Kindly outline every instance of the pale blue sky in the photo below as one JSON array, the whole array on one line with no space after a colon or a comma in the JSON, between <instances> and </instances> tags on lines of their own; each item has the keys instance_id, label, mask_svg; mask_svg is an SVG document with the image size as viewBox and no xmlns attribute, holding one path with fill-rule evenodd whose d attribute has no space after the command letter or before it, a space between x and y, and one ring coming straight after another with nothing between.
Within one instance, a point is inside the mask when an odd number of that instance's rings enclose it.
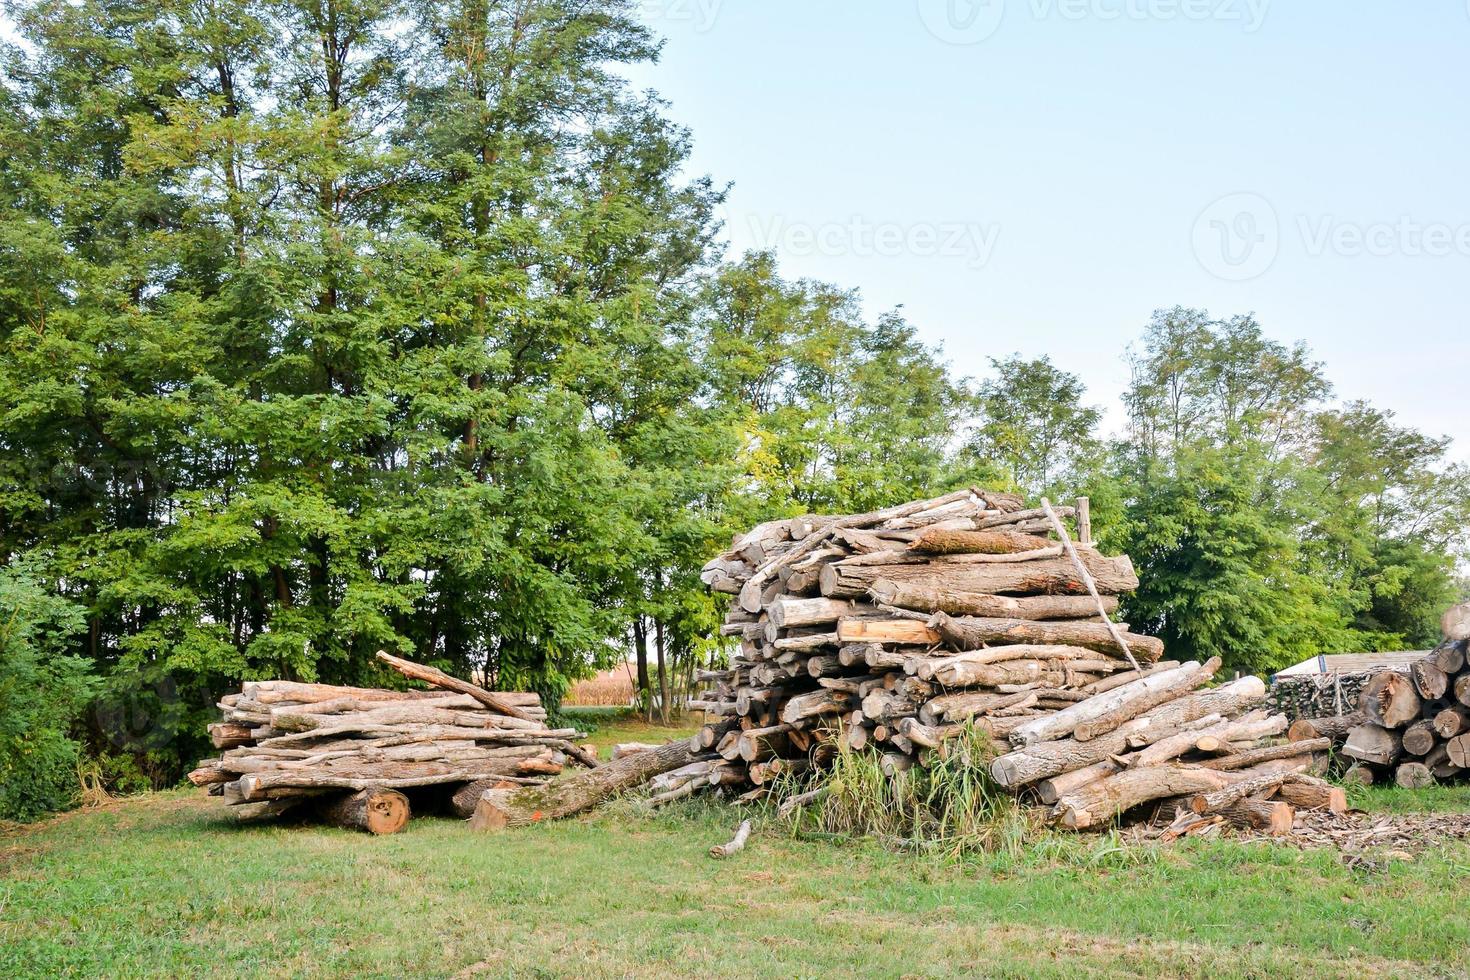
<instances>
[{"instance_id":1,"label":"pale blue sky","mask_svg":"<svg viewBox=\"0 0 1470 980\"><path fill-rule=\"evenodd\" d=\"M1305 339L1327 366L1341 397L1365 397L1427 432L1455 436L1457 457L1470 460L1470 135L1470 0L657 0L643 0L642 15L667 41L661 63L633 74L672 102L671 114L695 133L694 171L735 183L725 215L732 252L774 244L788 273L860 288L870 313L900 306L962 374L983 375L988 356L1045 354L1082 377L1112 420L1127 374L1121 355L1156 307L1201 306L1221 316L1253 311L1278 340Z\"/></svg>"},{"instance_id":2,"label":"pale blue sky","mask_svg":"<svg viewBox=\"0 0 1470 980\"><path fill-rule=\"evenodd\" d=\"M635 76L672 101L672 116L695 132L694 170L735 182L726 217L733 250L776 243L786 272L860 288L872 313L899 305L962 373L983 374L987 355L1046 354L1087 381L1093 401L1113 409L1128 375L1120 356L1155 308L1183 303L1223 315L1254 311L1275 338L1307 341L1326 364L1341 397L1365 397L1427 432L1456 436L1456 456L1470 459L1470 134L1470 5L1461 0L966 0L646 0L642 14L667 39L662 63Z\"/></svg>"}]
</instances>

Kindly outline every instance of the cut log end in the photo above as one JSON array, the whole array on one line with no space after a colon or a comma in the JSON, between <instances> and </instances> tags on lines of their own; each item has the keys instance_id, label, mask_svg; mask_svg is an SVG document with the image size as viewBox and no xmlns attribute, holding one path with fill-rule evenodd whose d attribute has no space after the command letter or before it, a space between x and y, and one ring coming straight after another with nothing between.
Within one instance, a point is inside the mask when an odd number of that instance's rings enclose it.
<instances>
[{"instance_id":1,"label":"cut log end","mask_svg":"<svg viewBox=\"0 0 1470 980\"><path fill-rule=\"evenodd\" d=\"M325 821L344 828L360 830L375 835L387 835L399 832L407 825L410 817L410 802L402 793L389 789L369 789L332 799L320 805L318 812Z\"/></svg>"}]
</instances>

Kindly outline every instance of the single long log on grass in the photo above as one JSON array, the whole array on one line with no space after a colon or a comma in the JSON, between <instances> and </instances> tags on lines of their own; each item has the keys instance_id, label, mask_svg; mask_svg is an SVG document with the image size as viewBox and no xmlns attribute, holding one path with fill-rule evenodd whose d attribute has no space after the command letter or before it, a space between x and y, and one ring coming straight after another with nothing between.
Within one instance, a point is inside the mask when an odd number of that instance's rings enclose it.
<instances>
[{"instance_id":1,"label":"single long log on grass","mask_svg":"<svg viewBox=\"0 0 1470 980\"><path fill-rule=\"evenodd\" d=\"M619 792L641 784L654 776L689 764L695 760L687 739L680 739L654 750L635 754L597 768L559 779L545 785L515 790L491 789L483 794L471 822L472 829L489 831L524 825L545 820L561 819L595 806Z\"/></svg>"},{"instance_id":2,"label":"single long log on grass","mask_svg":"<svg viewBox=\"0 0 1470 980\"><path fill-rule=\"evenodd\" d=\"M1166 765L1122 772L1098 781L1060 798L1053 811L1053 816L1068 828L1084 829L1106 821L1144 803L1165 798L1218 790L1229 784L1229 777L1221 773L1196 767Z\"/></svg>"}]
</instances>

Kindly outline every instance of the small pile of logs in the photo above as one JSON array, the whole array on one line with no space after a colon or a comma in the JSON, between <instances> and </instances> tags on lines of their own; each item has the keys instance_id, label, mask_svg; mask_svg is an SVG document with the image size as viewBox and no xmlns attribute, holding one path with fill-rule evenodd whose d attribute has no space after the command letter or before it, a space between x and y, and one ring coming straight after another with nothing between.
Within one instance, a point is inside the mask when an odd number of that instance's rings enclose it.
<instances>
[{"instance_id":1,"label":"small pile of logs","mask_svg":"<svg viewBox=\"0 0 1470 980\"><path fill-rule=\"evenodd\" d=\"M434 685L438 690L395 691L280 681L251 682L219 703L224 720L208 727L212 743L224 752L189 774L189 779L239 809L242 819L266 819L299 808L326 822L380 834L400 831L410 817L410 792L418 801L468 818L485 790L542 784L561 772L570 759L595 766L595 756L572 741L583 736L574 729L549 729L538 695L487 691L427 667L380 652L379 658L406 676Z\"/></svg>"},{"instance_id":2,"label":"small pile of logs","mask_svg":"<svg viewBox=\"0 0 1470 980\"><path fill-rule=\"evenodd\" d=\"M1448 639L1406 672L1384 671L1374 676L1364 688L1356 710L1348 714L1296 720L1288 731L1291 739L1327 739L1340 748L1341 755L1353 763L1344 776L1363 785L1391 781L1404 788L1417 788L1470 775L1470 651L1466 639Z\"/></svg>"},{"instance_id":3,"label":"small pile of logs","mask_svg":"<svg viewBox=\"0 0 1470 980\"><path fill-rule=\"evenodd\" d=\"M1346 806L1341 793L1309 775L1327 742L1275 745L1288 722L1263 710L1265 685L1254 677L1206 690L1220 664L1163 661L1163 642L1110 621L1120 596L1139 585L1128 557L1103 557L1092 544L1087 500L1073 508L1027 507L1019 497L972 488L938 498L848 517L810 516L760 525L704 567L705 584L736 597L721 632L740 641L728 669L701 674L710 689L690 706L712 718L690 745L707 755L662 778L656 792L667 799L717 785L746 798L759 797L778 775L823 767L840 747L878 751L889 774L928 763L967 730L979 729L1014 749L993 760L990 773L1002 786L1049 805L1056 821L1073 829L1094 826L1153 801L1167 801L1184 832L1216 818L1278 831L1291 826L1292 806ZM1061 520L1075 518L1076 542Z\"/></svg>"}]
</instances>

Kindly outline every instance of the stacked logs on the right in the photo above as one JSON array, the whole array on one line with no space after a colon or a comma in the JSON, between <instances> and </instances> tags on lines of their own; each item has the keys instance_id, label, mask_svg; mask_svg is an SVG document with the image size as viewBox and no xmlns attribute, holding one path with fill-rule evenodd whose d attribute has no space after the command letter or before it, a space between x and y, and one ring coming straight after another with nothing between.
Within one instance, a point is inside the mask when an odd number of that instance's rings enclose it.
<instances>
[{"instance_id":1,"label":"stacked logs on the right","mask_svg":"<svg viewBox=\"0 0 1470 980\"><path fill-rule=\"evenodd\" d=\"M1470 640L1470 603L1451 610L1444 618L1445 642L1406 670L1386 670L1375 675L1363 690L1357 710L1343 715L1294 721L1288 733L1292 740L1328 738L1340 745L1340 754L1349 763L1344 778L1364 784L1395 784L1409 789L1470 776L1470 661L1467 657L1467 644Z\"/></svg>"}]
</instances>

